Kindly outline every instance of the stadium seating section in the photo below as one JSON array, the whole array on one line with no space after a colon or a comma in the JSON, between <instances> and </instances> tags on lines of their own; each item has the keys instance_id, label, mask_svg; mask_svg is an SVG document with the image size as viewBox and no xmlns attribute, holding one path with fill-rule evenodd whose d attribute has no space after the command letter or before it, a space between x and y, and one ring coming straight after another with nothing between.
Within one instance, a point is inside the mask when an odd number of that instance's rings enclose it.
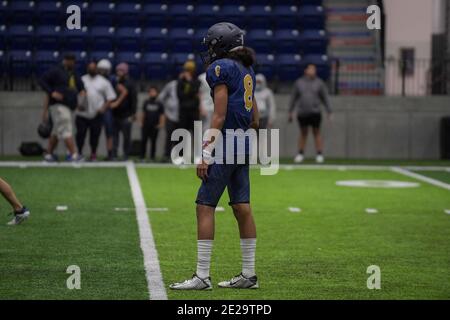
<instances>
[{"instance_id":1,"label":"stadium seating section","mask_svg":"<svg viewBox=\"0 0 450 320\"><path fill-rule=\"evenodd\" d=\"M255 48L258 64L257 69L271 79L290 81L298 77L302 69L309 62L317 63L321 77L328 78L330 70L328 59L326 55L328 42L325 26L325 16L322 0L305 0L295 1L283 0L233 1L191 1L188 6L185 1L37 1L10 0L0 2L0 54L2 73L20 77L38 75L61 58L64 51L76 54L80 71L84 71L86 63L91 59L110 58L114 63L125 61L131 65L131 75L137 79L165 80L173 77L185 59L189 57L199 60L198 53L205 50L201 43L208 27L216 22L227 21L235 23L246 31L246 45ZM66 25L66 8L73 3L81 7L82 30L67 30Z\"/></svg>"}]
</instances>

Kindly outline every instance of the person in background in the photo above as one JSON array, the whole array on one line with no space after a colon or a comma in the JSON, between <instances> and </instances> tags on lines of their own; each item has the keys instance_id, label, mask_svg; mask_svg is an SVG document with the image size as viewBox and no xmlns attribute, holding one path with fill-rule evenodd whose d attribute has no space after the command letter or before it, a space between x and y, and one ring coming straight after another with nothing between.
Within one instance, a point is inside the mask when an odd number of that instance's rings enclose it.
<instances>
[{"instance_id":1,"label":"person in background","mask_svg":"<svg viewBox=\"0 0 450 320\"><path fill-rule=\"evenodd\" d=\"M79 154L82 154L84 144L88 130L91 150L90 161L97 161L97 149L102 128L104 115L112 101L116 99L116 94L110 82L102 76L97 73L97 66L95 62L89 62L87 69L87 74L82 77L82 80L87 93L87 105L81 110L77 110L75 123L77 128L76 139Z\"/></svg>"},{"instance_id":2,"label":"person in background","mask_svg":"<svg viewBox=\"0 0 450 320\"><path fill-rule=\"evenodd\" d=\"M194 121L199 120L200 116L200 98L199 100L200 81L195 76L196 66L194 60L189 60L184 63L182 72L180 73L177 85L177 92L179 103L179 111L180 127L193 132L194 128Z\"/></svg>"},{"instance_id":3,"label":"person in background","mask_svg":"<svg viewBox=\"0 0 450 320\"><path fill-rule=\"evenodd\" d=\"M164 108L165 120L166 136L164 156L164 161L169 161L172 148L174 144L171 140L171 136L173 131L177 129L179 125L179 102L177 92L177 80L173 80L168 82L161 91L157 99L157 100L163 104Z\"/></svg>"},{"instance_id":4,"label":"person in background","mask_svg":"<svg viewBox=\"0 0 450 320\"><path fill-rule=\"evenodd\" d=\"M63 139L68 151L67 161L79 161L83 158L77 153L73 137L72 113L78 106L79 97L85 96L85 92L83 83L75 71L75 56L72 54L66 54L63 59L62 64L54 67L45 72L39 81L40 86L47 93L48 99L48 110L53 122L53 129L49 141L46 155L44 159L50 162L57 161L57 156L53 154L59 139ZM43 112L49 114L45 111Z\"/></svg>"},{"instance_id":5,"label":"person in background","mask_svg":"<svg viewBox=\"0 0 450 320\"><path fill-rule=\"evenodd\" d=\"M17 198L11 186L4 180L0 178L0 192L3 196L9 203L13 209L14 217L7 225L17 225L27 219L30 215L30 210L21 204Z\"/></svg>"},{"instance_id":6,"label":"person in background","mask_svg":"<svg viewBox=\"0 0 450 320\"><path fill-rule=\"evenodd\" d=\"M267 82L265 76L262 74L257 74L255 77L256 81L255 94L255 98L258 106L259 116L259 129L271 129L276 117L276 106L275 102L274 95L271 89L267 87ZM258 143L258 141L253 141L252 146L253 150L258 150L260 155L268 155L268 149L267 136L259 134L259 142L258 147L254 144ZM261 151L257 148L261 148Z\"/></svg>"},{"instance_id":7,"label":"person in background","mask_svg":"<svg viewBox=\"0 0 450 320\"><path fill-rule=\"evenodd\" d=\"M316 163L324 163L323 150L323 144L320 131L321 119L322 119L320 106L323 104L326 110L328 118L330 121L332 112L327 88L325 84L321 79L317 77L316 65L310 64L305 68L304 76L300 78L295 82L290 104L289 113L289 122L292 122L295 109L300 129L300 135L298 147L298 153L294 159L294 163L301 163L304 159L304 151L308 135L309 127L312 127L317 155L316 156Z\"/></svg>"},{"instance_id":8,"label":"person in background","mask_svg":"<svg viewBox=\"0 0 450 320\"><path fill-rule=\"evenodd\" d=\"M113 117L111 107L110 109L110 105L103 114L103 124L105 131L106 140L107 154L108 154L106 160L113 160ZM100 59L97 64L97 70L100 75L104 77L107 81L111 83L110 75L111 75L112 66L110 61L106 59Z\"/></svg>"},{"instance_id":9,"label":"person in background","mask_svg":"<svg viewBox=\"0 0 450 320\"><path fill-rule=\"evenodd\" d=\"M158 94L158 90L156 86L150 86L148 93L148 97L145 101L143 105L142 116L141 120L142 126L141 151L141 160L144 161L145 159L147 142L150 138L150 156L151 162L155 160L156 147L156 143L158 135L159 129L163 127L165 121L164 108L161 102L157 101Z\"/></svg>"},{"instance_id":10,"label":"person in background","mask_svg":"<svg viewBox=\"0 0 450 320\"><path fill-rule=\"evenodd\" d=\"M214 104L213 100L211 96L211 89L208 84L206 78L206 71L198 76L198 80L200 81L200 116L201 114L203 133L209 128L211 122L212 116L214 109Z\"/></svg>"},{"instance_id":11,"label":"person in background","mask_svg":"<svg viewBox=\"0 0 450 320\"><path fill-rule=\"evenodd\" d=\"M257 102L260 116L260 122L259 129L267 129L271 128L275 119L276 115L276 106L275 102L274 95L271 89L267 87L267 82L265 76L262 74L257 74L256 79L255 98Z\"/></svg>"},{"instance_id":12,"label":"person in background","mask_svg":"<svg viewBox=\"0 0 450 320\"><path fill-rule=\"evenodd\" d=\"M134 122L137 109L137 93L134 85L129 76L129 67L127 63L121 62L116 67L116 74L115 87L118 98L110 104L113 114L113 158L116 159L118 155L119 138L119 134L122 133L123 141L123 159L127 160L130 152L131 144L131 131L132 123Z\"/></svg>"}]
</instances>

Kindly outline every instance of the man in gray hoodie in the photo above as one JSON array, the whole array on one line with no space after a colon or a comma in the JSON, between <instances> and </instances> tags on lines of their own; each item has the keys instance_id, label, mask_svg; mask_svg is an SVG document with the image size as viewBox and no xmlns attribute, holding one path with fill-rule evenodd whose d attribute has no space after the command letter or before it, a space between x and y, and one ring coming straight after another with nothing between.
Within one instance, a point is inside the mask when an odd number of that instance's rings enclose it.
<instances>
[{"instance_id":1,"label":"man in gray hoodie","mask_svg":"<svg viewBox=\"0 0 450 320\"><path fill-rule=\"evenodd\" d=\"M301 163L304 159L304 151L308 135L309 127L312 127L317 154L316 159L317 163L324 163L323 150L323 144L320 132L321 118L321 104L325 107L327 113L328 119L331 119L331 108L327 89L325 84L321 79L317 77L316 65L310 64L306 68L303 76L295 82L294 88L292 93L289 111L289 122L292 122L295 109L300 129L300 135L298 149L298 153L294 159L294 163Z\"/></svg>"}]
</instances>

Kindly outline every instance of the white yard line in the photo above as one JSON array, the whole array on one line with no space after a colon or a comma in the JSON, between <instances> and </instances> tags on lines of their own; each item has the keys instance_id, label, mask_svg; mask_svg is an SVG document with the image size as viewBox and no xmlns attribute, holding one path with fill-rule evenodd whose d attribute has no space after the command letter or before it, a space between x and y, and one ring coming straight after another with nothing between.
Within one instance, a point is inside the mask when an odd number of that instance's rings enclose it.
<instances>
[{"instance_id":1,"label":"white yard line","mask_svg":"<svg viewBox=\"0 0 450 320\"><path fill-rule=\"evenodd\" d=\"M133 198L136 210L136 216L139 229L140 243L144 258L144 264L150 298L152 300L167 300L167 293L164 285L160 268L158 256L150 223L147 213L147 209L141 188L136 171L135 166L133 162L127 162L126 165L127 172Z\"/></svg>"},{"instance_id":2,"label":"white yard line","mask_svg":"<svg viewBox=\"0 0 450 320\"><path fill-rule=\"evenodd\" d=\"M440 187L444 189L450 190L450 184L445 183L425 176L419 174L414 172L409 171L403 168L397 167L392 167L391 170L397 173L428 183L435 186Z\"/></svg>"},{"instance_id":3,"label":"white yard line","mask_svg":"<svg viewBox=\"0 0 450 320\"><path fill-rule=\"evenodd\" d=\"M105 168L126 167L128 162L88 162L72 163L68 162L48 163L41 161L0 161L0 167L17 167L21 168L32 167L47 167L88 168ZM279 164L280 169L289 170L347 170L386 171L390 170L393 166L367 165L328 165L302 164L298 165L292 164ZM170 163L136 163L134 167L151 168L179 168L186 169L195 167L195 165L189 165L177 166ZM442 171L450 171L450 167L428 166L402 166L401 168L408 170L421 171L419 170ZM252 165L252 169L258 169L262 167L259 165Z\"/></svg>"},{"instance_id":4,"label":"white yard line","mask_svg":"<svg viewBox=\"0 0 450 320\"><path fill-rule=\"evenodd\" d=\"M59 167L68 168L106 168L125 167L127 163L125 162L77 162L73 163L69 162L55 162L49 163L41 161L0 161L0 167L18 167L22 168L31 167L46 167L55 168Z\"/></svg>"}]
</instances>

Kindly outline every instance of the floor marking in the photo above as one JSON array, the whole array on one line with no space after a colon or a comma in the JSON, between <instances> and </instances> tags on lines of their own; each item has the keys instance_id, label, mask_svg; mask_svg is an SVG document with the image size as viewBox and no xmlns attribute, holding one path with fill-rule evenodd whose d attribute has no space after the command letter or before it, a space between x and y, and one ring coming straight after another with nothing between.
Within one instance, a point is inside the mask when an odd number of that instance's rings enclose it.
<instances>
[{"instance_id":1,"label":"floor marking","mask_svg":"<svg viewBox=\"0 0 450 320\"><path fill-rule=\"evenodd\" d=\"M145 208L146 211L162 212L166 212L170 210L167 208ZM137 209L135 208L114 208L115 211L134 211Z\"/></svg>"},{"instance_id":2,"label":"floor marking","mask_svg":"<svg viewBox=\"0 0 450 320\"><path fill-rule=\"evenodd\" d=\"M147 211L160 212L166 212L170 210L167 208L147 208Z\"/></svg>"},{"instance_id":3,"label":"floor marking","mask_svg":"<svg viewBox=\"0 0 450 320\"><path fill-rule=\"evenodd\" d=\"M57 206L56 207L56 211L66 211L68 210L68 206L64 205L59 205Z\"/></svg>"},{"instance_id":4,"label":"floor marking","mask_svg":"<svg viewBox=\"0 0 450 320\"><path fill-rule=\"evenodd\" d=\"M215 211L218 212L224 212L225 210L225 208L223 207L217 206L219 207L216 207Z\"/></svg>"},{"instance_id":5,"label":"floor marking","mask_svg":"<svg viewBox=\"0 0 450 320\"><path fill-rule=\"evenodd\" d=\"M366 213L371 214L379 213L378 212L378 210L374 208L367 208L365 209Z\"/></svg>"},{"instance_id":6,"label":"floor marking","mask_svg":"<svg viewBox=\"0 0 450 320\"><path fill-rule=\"evenodd\" d=\"M297 207L288 207L288 209L290 212L294 212L296 213L301 212L301 209Z\"/></svg>"},{"instance_id":7,"label":"floor marking","mask_svg":"<svg viewBox=\"0 0 450 320\"><path fill-rule=\"evenodd\" d=\"M86 168L105 168L126 167L128 162L121 161L77 162L79 163L63 162L49 163L42 161L0 161L0 167L19 167L23 166L32 167L51 167ZM311 164L307 165L303 164L298 165L294 164L281 164L278 166L282 169L291 170L354 170L377 171L383 170L388 171L392 169L392 166L369 165L329 165L325 164L319 165ZM137 163L134 167L143 168L175 168L180 167L174 165L171 163ZM446 166L402 166L402 168L409 170L431 170L450 171L450 167ZM195 168L195 165L182 165L183 169ZM251 165L252 169L259 169L261 165Z\"/></svg>"},{"instance_id":8,"label":"floor marking","mask_svg":"<svg viewBox=\"0 0 450 320\"><path fill-rule=\"evenodd\" d=\"M136 218L138 223L139 231L140 243L143 254L147 281L150 300L167 300L167 293L164 285L160 268L158 256L150 223L146 208L147 208L145 202L135 167L134 162L127 162L126 167L132 195L136 210Z\"/></svg>"},{"instance_id":9,"label":"floor marking","mask_svg":"<svg viewBox=\"0 0 450 320\"><path fill-rule=\"evenodd\" d=\"M391 170L398 173L421 181L426 182L432 185L443 188L449 190L450 190L450 184L445 183L425 176L415 173L399 167L393 167Z\"/></svg>"},{"instance_id":10,"label":"floor marking","mask_svg":"<svg viewBox=\"0 0 450 320\"><path fill-rule=\"evenodd\" d=\"M412 188L419 187L421 184L414 182L397 181L389 180L343 180L341 181L335 181L337 186L351 187L360 188Z\"/></svg>"},{"instance_id":11,"label":"floor marking","mask_svg":"<svg viewBox=\"0 0 450 320\"><path fill-rule=\"evenodd\" d=\"M450 168L443 166L404 166L403 168L407 170L414 171L450 171Z\"/></svg>"}]
</instances>

